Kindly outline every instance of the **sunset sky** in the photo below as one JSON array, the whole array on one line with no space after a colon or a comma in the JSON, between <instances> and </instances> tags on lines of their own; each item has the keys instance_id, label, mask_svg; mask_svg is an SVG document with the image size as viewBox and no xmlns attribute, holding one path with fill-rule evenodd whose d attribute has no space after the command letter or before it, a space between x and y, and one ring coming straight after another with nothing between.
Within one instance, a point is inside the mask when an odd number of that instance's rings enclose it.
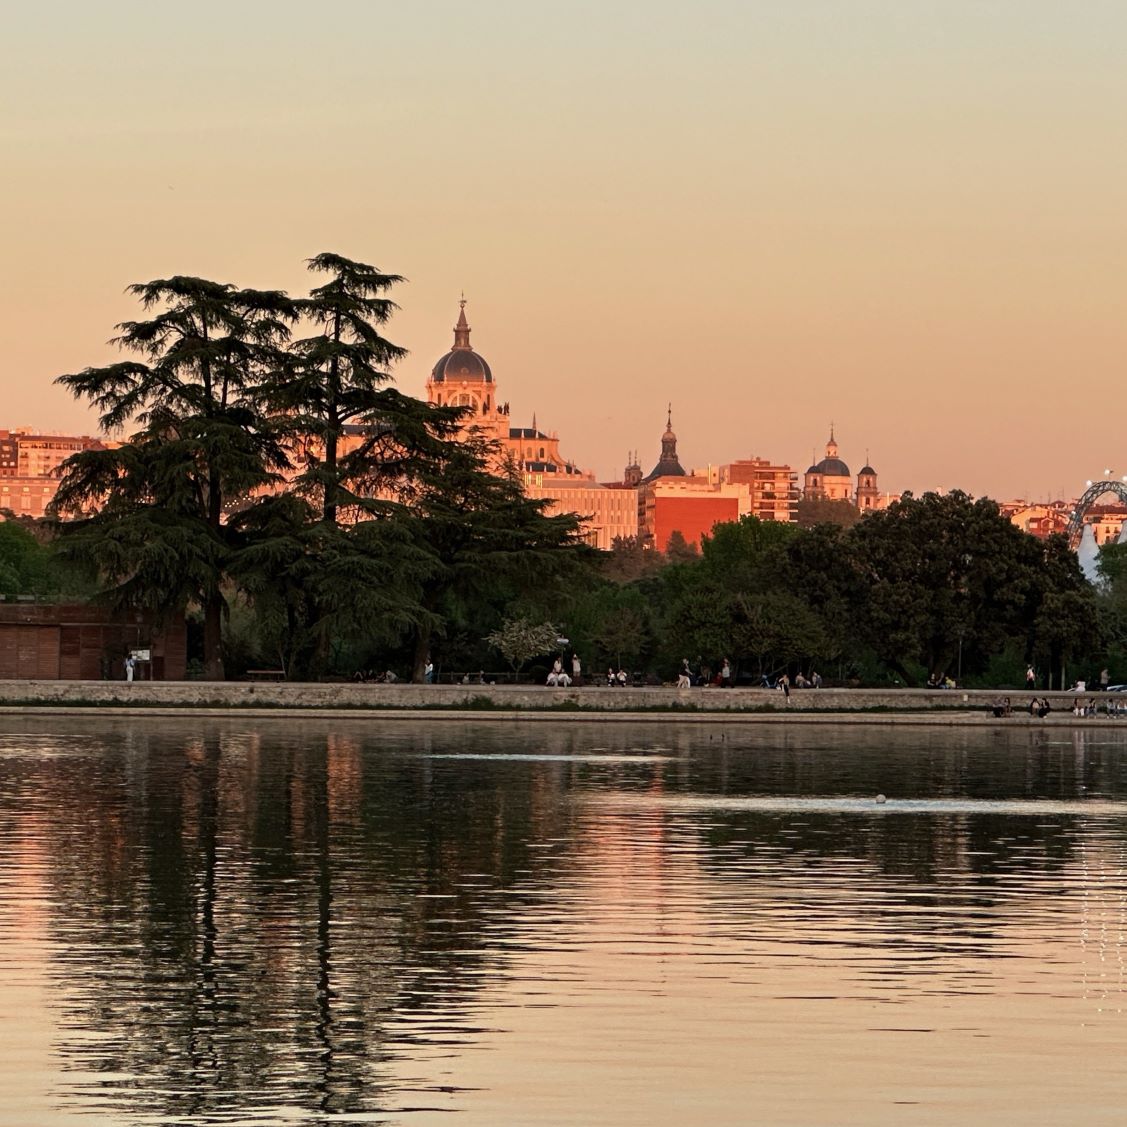
<instances>
[{"instance_id":1,"label":"sunset sky","mask_svg":"<svg viewBox=\"0 0 1127 1127\"><path fill-rule=\"evenodd\" d=\"M0 425L91 432L94 416L50 381L58 374L109 361L113 324L136 314L125 285L177 272L302 292L305 257L330 249L408 276L389 335L412 352L397 374L400 388L420 395L428 369L449 345L463 288L475 346L490 362L515 423L559 431L565 453L606 480L620 475L630 448L648 471L656 461L669 400L685 467L761 455L804 470L834 421L842 456L856 472L868 453L885 489L960 488L997 497L1074 495L1107 466L1127 475L1122 369L1127 352L1127 6L1119 0L776 0L604 0L196 1L190 6L105 0L83 5L45 0L8 14L0 55L3 239L0 345L4 394Z\"/></svg>"}]
</instances>

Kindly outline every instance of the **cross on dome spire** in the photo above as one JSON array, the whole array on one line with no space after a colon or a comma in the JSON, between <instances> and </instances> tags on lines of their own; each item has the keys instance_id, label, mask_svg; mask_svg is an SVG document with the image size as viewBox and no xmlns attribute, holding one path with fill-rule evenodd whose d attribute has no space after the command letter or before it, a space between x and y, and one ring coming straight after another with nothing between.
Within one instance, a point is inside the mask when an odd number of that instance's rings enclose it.
<instances>
[{"instance_id":1,"label":"cross on dome spire","mask_svg":"<svg viewBox=\"0 0 1127 1127\"><path fill-rule=\"evenodd\" d=\"M469 339L470 329L465 314L466 299L463 292L459 303L460 311L457 323L454 329L455 336L454 345L455 350L473 350Z\"/></svg>"}]
</instances>

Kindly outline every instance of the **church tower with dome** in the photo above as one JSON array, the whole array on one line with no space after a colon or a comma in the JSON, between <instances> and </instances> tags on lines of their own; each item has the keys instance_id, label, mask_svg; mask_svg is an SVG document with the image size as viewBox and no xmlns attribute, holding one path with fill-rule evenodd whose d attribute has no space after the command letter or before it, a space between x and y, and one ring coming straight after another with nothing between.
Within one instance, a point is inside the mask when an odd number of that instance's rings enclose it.
<instances>
[{"instance_id":1,"label":"church tower with dome","mask_svg":"<svg viewBox=\"0 0 1127 1127\"><path fill-rule=\"evenodd\" d=\"M530 427L511 426L509 403L498 400L498 386L489 363L470 344L470 329L465 312L466 300L463 295L454 334L453 347L436 362L426 383L428 402L436 405L469 408L461 426L466 430L474 430L483 439L497 443L501 462L512 461L520 471L526 484L554 481L594 481L593 475L583 471L560 454L558 434L544 432L537 426L535 413Z\"/></svg>"},{"instance_id":2,"label":"church tower with dome","mask_svg":"<svg viewBox=\"0 0 1127 1127\"><path fill-rule=\"evenodd\" d=\"M833 500L853 502L853 483L851 473L847 465L838 455L838 446L835 438L833 424L831 424L830 436L825 448L825 457L819 462L810 466L804 474L804 498L808 500Z\"/></svg>"},{"instance_id":3,"label":"church tower with dome","mask_svg":"<svg viewBox=\"0 0 1127 1127\"><path fill-rule=\"evenodd\" d=\"M880 497L877 482L877 473L868 460L868 452L866 452L867 461L865 465L859 472L857 476L856 501L857 508L863 513L872 511L879 507Z\"/></svg>"},{"instance_id":4,"label":"church tower with dome","mask_svg":"<svg viewBox=\"0 0 1127 1127\"><path fill-rule=\"evenodd\" d=\"M667 412L667 425L661 440L661 453L658 461L654 468L643 480L649 482L665 477L686 477L686 472L679 462L676 446L677 442L677 437L671 425L671 402Z\"/></svg>"},{"instance_id":5,"label":"church tower with dome","mask_svg":"<svg viewBox=\"0 0 1127 1127\"><path fill-rule=\"evenodd\" d=\"M442 406L457 406L471 409L464 425L468 428L475 427L484 438L495 440L508 436L508 404L498 404L492 371L487 361L475 351L470 343L470 328L465 315L465 297L460 300L460 312L454 331L453 348L440 358L434 366L426 384L428 402Z\"/></svg>"}]
</instances>

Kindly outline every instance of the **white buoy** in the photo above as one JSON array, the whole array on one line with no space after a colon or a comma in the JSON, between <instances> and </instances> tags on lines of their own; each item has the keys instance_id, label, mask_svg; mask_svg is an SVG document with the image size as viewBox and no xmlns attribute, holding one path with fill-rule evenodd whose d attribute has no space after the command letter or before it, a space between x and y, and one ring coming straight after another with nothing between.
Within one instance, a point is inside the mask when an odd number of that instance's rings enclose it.
<instances>
[{"instance_id":1,"label":"white buoy","mask_svg":"<svg viewBox=\"0 0 1127 1127\"><path fill-rule=\"evenodd\" d=\"M877 804L884 804L887 800L885 794L878 794L875 800Z\"/></svg>"}]
</instances>

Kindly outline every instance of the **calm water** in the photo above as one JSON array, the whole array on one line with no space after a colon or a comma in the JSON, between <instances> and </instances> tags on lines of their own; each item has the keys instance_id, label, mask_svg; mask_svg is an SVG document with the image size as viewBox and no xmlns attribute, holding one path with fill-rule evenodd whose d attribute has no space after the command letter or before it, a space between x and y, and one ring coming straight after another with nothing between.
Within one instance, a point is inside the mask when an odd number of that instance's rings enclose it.
<instances>
[{"instance_id":1,"label":"calm water","mask_svg":"<svg viewBox=\"0 0 1127 1127\"><path fill-rule=\"evenodd\" d=\"M536 1124L1121 1124L1127 1114L1127 729L856 729L535 722L201 721L181 719L0 720L0 1125L369 1123L469 1127Z\"/></svg>"}]
</instances>

